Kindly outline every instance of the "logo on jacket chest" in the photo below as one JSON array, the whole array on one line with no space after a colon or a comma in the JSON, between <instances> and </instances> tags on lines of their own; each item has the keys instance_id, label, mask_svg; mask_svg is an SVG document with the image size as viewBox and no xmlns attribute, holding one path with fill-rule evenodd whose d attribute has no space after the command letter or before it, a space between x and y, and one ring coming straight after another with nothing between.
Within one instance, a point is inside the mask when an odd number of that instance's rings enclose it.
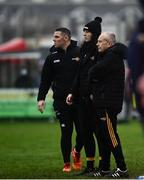
<instances>
[{"instance_id":1,"label":"logo on jacket chest","mask_svg":"<svg viewBox=\"0 0 144 180\"><path fill-rule=\"evenodd\" d=\"M59 63L60 61L60 59L57 59L52 62L56 63Z\"/></svg>"},{"instance_id":2,"label":"logo on jacket chest","mask_svg":"<svg viewBox=\"0 0 144 180\"><path fill-rule=\"evenodd\" d=\"M92 60L94 60L96 58L93 56L89 58Z\"/></svg>"},{"instance_id":3,"label":"logo on jacket chest","mask_svg":"<svg viewBox=\"0 0 144 180\"><path fill-rule=\"evenodd\" d=\"M72 60L77 61L81 60L80 59L79 57L73 57Z\"/></svg>"}]
</instances>

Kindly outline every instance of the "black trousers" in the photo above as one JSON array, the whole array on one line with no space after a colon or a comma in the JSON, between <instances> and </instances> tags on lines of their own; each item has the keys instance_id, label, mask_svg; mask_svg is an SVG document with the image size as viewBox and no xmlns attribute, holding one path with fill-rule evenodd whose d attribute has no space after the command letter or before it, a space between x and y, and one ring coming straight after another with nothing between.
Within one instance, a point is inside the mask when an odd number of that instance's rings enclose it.
<instances>
[{"instance_id":1,"label":"black trousers","mask_svg":"<svg viewBox=\"0 0 144 180\"><path fill-rule=\"evenodd\" d=\"M79 104L79 116L81 129L83 141L84 142L84 146L86 155L87 158L94 157L95 157L95 145L94 130L94 126L96 126L94 122L94 112L92 108L92 105L90 100L85 98L81 98Z\"/></svg>"},{"instance_id":2,"label":"black trousers","mask_svg":"<svg viewBox=\"0 0 144 180\"><path fill-rule=\"evenodd\" d=\"M69 162L70 162L70 155L72 148L72 138L73 128L73 124L75 125L76 135L76 143L75 147L78 152L80 152L83 146L82 137L81 139L80 125L78 115L78 109L76 105L72 105L70 106L65 103L65 99L64 101L57 101L55 100L53 104L56 115L60 123L61 133L61 149L63 157L64 163Z\"/></svg>"},{"instance_id":3,"label":"black trousers","mask_svg":"<svg viewBox=\"0 0 144 180\"><path fill-rule=\"evenodd\" d=\"M99 120L99 116L97 115L95 115L96 126L95 130L95 134L96 136L99 149L99 169L106 171L109 171L110 169L110 164L111 152L111 148L110 150L109 144L106 138L104 137L106 136L102 136L102 132L104 131L103 127L103 123Z\"/></svg>"},{"instance_id":4,"label":"black trousers","mask_svg":"<svg viewBox=\"0 0 144 180\"><path fill-rule=\"evenodd\" d=\"M117 130L117 113L113 112L115 111L102 109L97 109L96 115L97 121L98 129L96 133L99 138L101 148L103 149L102 152L104 152L104 159L106 160L102 161L102 162L101 166L104 168L108 165L104 163L108 162L107 161L107 156L109 159L109 152L107 155L107 151L111 151L112 152L116 162L118 168L122 169L120 170L125 170L126 168L126 166L123 154L120 139ZM108 145L109 149L107 148L104 150L106 144Z\"/></svg>"},{"instance_id":5,"label":"black trousers","mask_svg":"<svg viewBox=\"0 0 144 180\"><path fill-rule=\"evenodd\" d=\"M91 101L89 98L85 98L83 96L80 100L79 109L80 122L82 134L84 145L86 156L89 160L89 158L93 158L95 157L96 149L95 137L93 136L96 136L97 141L98 145L99 155L99 168L105 170L109 170L110 168L110 157L111 151L106 140L101 138L101 127L99 123L99 121L97 121L96 114L95 110Z\"/></svg>"}]
</instances>

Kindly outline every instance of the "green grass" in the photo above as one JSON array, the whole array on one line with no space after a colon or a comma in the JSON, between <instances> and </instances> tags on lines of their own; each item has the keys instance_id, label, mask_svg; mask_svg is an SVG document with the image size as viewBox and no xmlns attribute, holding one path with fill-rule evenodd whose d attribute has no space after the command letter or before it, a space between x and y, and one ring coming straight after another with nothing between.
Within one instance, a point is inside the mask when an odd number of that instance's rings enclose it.
<instances>
[{"instance_id":1,"label":"green grass","mask_svg":"<svg viewBox=\"0 0 144 180\"><path fill-rule=\"evenodd\" d=\"M73 171L69 174L62 173L63 162L62 159L59 140L60 140L60 129L58 123L36 122L16 122L10 123L6 122L4 123L0 123L0 178L11 178L15 179L17 178L22 179L39 178L43 179L44 178L78 178ZM126 160L130 175L131 178L134 178L140 175L144 175L144 136L142 136L141 128L139 124L140 123L132 122L128 124L121 124L118 128L121 139ZM114 168L115 163L112 157L112 168ZM85 156L83 150L83 162Z\"/></svg>"}]
</instances>

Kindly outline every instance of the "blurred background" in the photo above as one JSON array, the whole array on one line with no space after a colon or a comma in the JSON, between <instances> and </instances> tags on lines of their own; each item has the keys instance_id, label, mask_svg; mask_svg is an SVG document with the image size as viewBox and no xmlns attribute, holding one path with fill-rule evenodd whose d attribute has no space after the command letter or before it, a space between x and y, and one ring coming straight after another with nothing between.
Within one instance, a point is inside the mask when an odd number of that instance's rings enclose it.
<instances>
[{"instance_id":1,"label":"blurred background","mask_svg":"<svg viewBox=\"0 0 144 180\"><path fill-rule=\"evenodd\" d=\"M63 26L68 28L72 31L73 39L77 39L80 43L82 39L82 30L84 25L95 17L100 15L103 19L102 28L103 31L111 31L115 33L118 41L122 42L128 45L130 39L134 31L138 21L142 18L142 9L139 1L135 0L0 0L0 119L9 118L54 118L54 114L52 108L52 103L51 92L47 99L47 111L42 115L37 111L36 102L37 91L40 81L40 77L42 66L51 46L53 45L53 33L56 28ZM125 102L123 110L120 116L120 119L126 119L127 112ZM138 115L136 111L130 111L133 117Z\"/></svg>"},{"instance_id":2,"label":"blurred background","mask_svg":"<svg viewBox=\"0 0 144 180\"><path fill-rule=\"evenodd\" d=\"M67 175L60 170L63 165L60 149L60 132L59 123L48 123L56 121L52 105L52 92L50 91L46 99L46 110L42 115L37 109L37 95L42 67L46 57L49 53L49 49L53 44L53 33L56 28L63 26L69 28L72 32L72 38L78 40L80 45L82 40L82 31L84 26L87 22L92 20L97 16L101 16L103 20L102 27L102 31L111 31L116 34L117 40L129 46L128 59L125 60L126 81L124 102L122 111L119 115L119 124L118 129L122 142L130 176L133 179L143 179L144 175L144 111L144 76L140 76L144 74L144 19L140 24L139 21L143 18L144 8L144 0L0 0L0 178L5 179L35 179L64 178L69 179L77 178L73 172ZM111 169L116 166L112 158ZM98 154L96 157L96 167L98 162ZM138 90L137 92L137 80L139 80ZM84 151L82 156L85 164ZM135 103L138 98L139 106ZM132 74L132 78L130 78L130 71ZM141 94L136 97L137 93ZM133 79L133 86L131 83Z\"/></svg>"}]
</instances>

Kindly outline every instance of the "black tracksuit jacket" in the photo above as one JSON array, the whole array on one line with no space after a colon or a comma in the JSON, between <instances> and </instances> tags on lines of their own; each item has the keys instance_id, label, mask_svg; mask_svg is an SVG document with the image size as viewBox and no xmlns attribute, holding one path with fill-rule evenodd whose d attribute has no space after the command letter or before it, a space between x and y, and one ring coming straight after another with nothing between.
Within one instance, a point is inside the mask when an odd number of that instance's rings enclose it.
<instances>
[{"instance_id":1,"label":"black tracksuit jacket","mask_svg":"<svg viewBox=\"0 0 144 180\"><path fill-rule=\"evenodd\" d=\"M124 83L125 73L124 64L125 52L126 48L123 44L117 43L114 46L99 54L98 60L95 66L90 69L89 72L89 78L91 82L92 97L91 95L91 97L96 108L98 109L103 108L113 110L118 113L121 111L122 107L124 91Z\"/></svg>"},{"instance_id":2,"label":"black tracksuit jacket","mask_svg":"<svg viewBox=\"0 0 144 180\"><path fill-rule=\"evenodd\" d=\"M78 69L79 63L80 57L79 59L80 53L80 51L78 45L77 47L77 42L72 40L70 45L65 52L63 49L56 48L53 46L50 51L51 51L49 55L48 55L46 59L42 70L41 81L38 95L37 100L45 100L46 95L51 86L52 86L54 100L61 100L65 102L67 96L72 85L75 75L76 74Z\"/></svg>"},{"instance_id":3,"label":"black tracksuit jacket","mask_svg":"<svg viewBox=\"0 0 144 180\"><path fill-rule=\"evenodd\" d=\"M80 99L84 97L85 98L89 98L91 91L89 80L88 73L90 68L94 66L96 63L97 57L98 51L97 53L97 48L94 44L90 42L86 42L82 47L80 50L80 63L78 72L76 76L70 93L72 93L75 101L79 101Z\"/></svg>"}]
</instances>

